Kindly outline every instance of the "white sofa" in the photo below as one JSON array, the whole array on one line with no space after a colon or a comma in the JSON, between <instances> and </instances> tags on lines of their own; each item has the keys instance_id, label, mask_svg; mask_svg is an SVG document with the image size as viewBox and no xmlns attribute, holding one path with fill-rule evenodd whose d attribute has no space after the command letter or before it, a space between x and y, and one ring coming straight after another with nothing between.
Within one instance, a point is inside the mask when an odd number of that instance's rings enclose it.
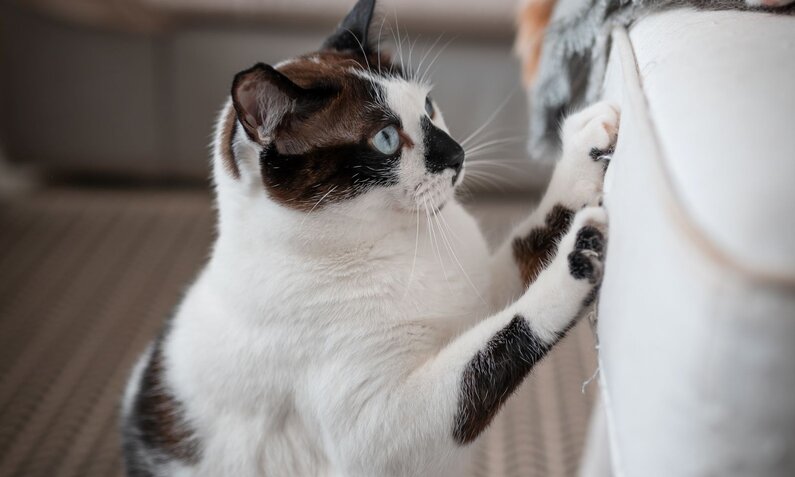
<instances>
[{"instance_id":1,"label":"white sofa","mask_svg":"<svg viewBox=\"0 0 795 477\"><path fill-rule=\"evenodd\" d=\"M622 120L617 147L606 180L605 201L610 213L611 227L606 273L598 310L601 405L596 408L581 476L657 476L775 477L795 476L795 185L795 17L743 12L701 12L677 10L644 18L629 31L615 31L603 95L622 104Z\"/></svg>"}]
</instances>

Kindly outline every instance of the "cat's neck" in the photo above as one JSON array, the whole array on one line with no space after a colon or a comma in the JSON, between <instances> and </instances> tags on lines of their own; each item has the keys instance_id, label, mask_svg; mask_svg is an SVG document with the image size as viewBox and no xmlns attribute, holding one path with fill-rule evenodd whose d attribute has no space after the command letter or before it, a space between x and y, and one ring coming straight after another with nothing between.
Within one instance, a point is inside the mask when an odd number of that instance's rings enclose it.
<instances>
[{"instance_id":1,"label":"cat's neck","mask_svg":"<svg viewBox=\"0 0 795 477\"><path fill-rule=\"evenodd\" d=\"M326 260L331 257L348 256L358 253L379 255L379 248L385 255L390 253L390 244L409 239L414 242L419 221L416 215L406 211L375 208L361 200L354 200L342 205L338 204L318 208L310 212L295 211L269 200L265 194L255 197L230 199L219 197L219 220L216 253L245 256L247 260L256 260L258 256L277 254L303 260Z\"/></svg>"}]
</instances>

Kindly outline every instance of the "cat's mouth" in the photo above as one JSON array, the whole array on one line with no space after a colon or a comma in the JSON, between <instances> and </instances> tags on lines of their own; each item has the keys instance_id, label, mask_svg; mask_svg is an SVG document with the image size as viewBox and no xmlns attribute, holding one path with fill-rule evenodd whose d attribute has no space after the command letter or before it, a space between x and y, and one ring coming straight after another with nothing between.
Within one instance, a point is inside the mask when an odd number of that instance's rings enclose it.
<instances>
[{"instance_id":1,"label":"cat's mouth","mask_svg":"<svg viewBox=\"0 0 795 477\"><path fill-rule=\"evenodd\" d=\"M410 196L410 200L413 205L414 210L418 212L425 212L429 214L434 214L443 208L446 203L454 196L455 188L460 181L461 173L447 170L441 173L427 175L424 180L415 186Z\"/></svg>"}]
</instances>

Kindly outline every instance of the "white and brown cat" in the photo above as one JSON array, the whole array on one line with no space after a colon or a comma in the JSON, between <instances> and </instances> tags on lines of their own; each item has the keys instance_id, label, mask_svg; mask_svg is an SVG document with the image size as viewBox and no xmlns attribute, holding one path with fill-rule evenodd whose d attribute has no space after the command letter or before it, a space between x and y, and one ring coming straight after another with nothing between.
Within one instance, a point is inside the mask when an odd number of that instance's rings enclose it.
<instances>
[{"instance_id":1,"label":"white and brown cat","mask_svg":"<svg viewBox=\"0 0 795 477\"><path fill-rule=\"evenodd\" d=\"M218 122L213 158L218 210L218 235L209 260L160 336L153 342L134 369L124 396L122 426L126 467L129 476L436 476L448 471L495 416L505 399L592 303L600 282L605 245L606 215L599 203L604 166L593 158L614 142L619 118L616 108L602 102L570 117L562 128L564 151L541 205L496 252L490 253L475 222L453 196L464 175L465 152L451 136L427 86L375 48L368 34L375 1L360 0L321 50L271 66L260 64L238 74Z\"/></svg>"}]
</instances>

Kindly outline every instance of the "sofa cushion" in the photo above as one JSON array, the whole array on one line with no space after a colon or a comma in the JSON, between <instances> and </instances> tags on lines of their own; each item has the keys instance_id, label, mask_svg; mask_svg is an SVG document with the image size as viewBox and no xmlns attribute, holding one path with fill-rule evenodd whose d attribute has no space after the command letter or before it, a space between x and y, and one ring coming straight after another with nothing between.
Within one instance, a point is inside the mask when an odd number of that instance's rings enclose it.
<instances>
[{"instance_id":1,"label":"sofa cushion","mask_svg":"<svg viewBox=\"0 0 795 477\"><path fill-rule=\"evenodd\" d=\"M793 181L795 177L795 90L792 86L795 76L795 17L760 13L726 12L697 12L681 10L665 15L652 16L636 25L631 35L646 98L672 188L680 204L701 232L723 256L754 273L795 279L795 223Z\"/></svg>"}]
</instances>

